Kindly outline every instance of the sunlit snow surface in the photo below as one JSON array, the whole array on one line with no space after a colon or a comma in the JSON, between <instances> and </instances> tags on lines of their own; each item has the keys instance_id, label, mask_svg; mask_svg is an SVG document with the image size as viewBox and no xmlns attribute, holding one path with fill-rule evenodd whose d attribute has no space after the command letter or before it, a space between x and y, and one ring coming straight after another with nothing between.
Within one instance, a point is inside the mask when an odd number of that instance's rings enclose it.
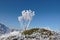
<instances>
[{"instance_id":1,"label":"sunlit snow surface","mask_svg":"<svg viewBox=\"0 0 60 40\"><path fill-rule=\"evenodd\" d=\"M7 34L5 34L1 36L0 35L0 40L56 40L60 40L60 35L57 36L57 34L53 36L51 36L51 39L48 38L50 37L43 38L47 35L40 36L42 35L38 33L35 33L29 36L32 38L27 37L29 38L24 37L26 36L24 35L23 35L18 31L13 31L15 32L11 32ZM35 37L33 39L33 36L37 36Z\"/></svg>"},{"instance_id":2,"label":"sunlit snow surface","mask_svg":"<svg viewBox=\"0 0 60 40\"><path fill-rule=\"evenodd\" d=\"M11 32L7 34L5 34L1 36L0 35L0 40L4 40L8 38L8 37L17 36L22 35L18 32L20 31L13 31L15 32Z\"/></svg>"}]
</instances>

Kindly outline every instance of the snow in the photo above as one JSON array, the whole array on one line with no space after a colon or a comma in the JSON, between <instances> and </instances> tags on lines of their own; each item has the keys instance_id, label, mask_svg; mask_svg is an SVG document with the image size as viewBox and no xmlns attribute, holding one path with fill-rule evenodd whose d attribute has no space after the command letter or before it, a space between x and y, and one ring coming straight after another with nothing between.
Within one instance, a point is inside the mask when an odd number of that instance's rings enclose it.
<instances>
[{"instance_id":1,"label":"snow","mask_svg":"<svg viewBox=\"0 0 60 40\"><path fill-rule=\"evenodd\" d=\"M12 40L16 38L19 40L22 40L20 39L25 40L49 40L49 37L43 38L47 35L42 35L38 33L33 33L32 35L28 35L32 38L27 37L29 38L25 38L26 35L22 35L19 31L14 31L7 34L3 34L5 35L0 36L0 40L10 40L8 39L6 38L11 38L9 39ZM56 40L54 39L59 40L60 40L60 35L56 35L56 34L52 36L49 36L53 39L50 40ZM33 38L32 37L32 36L37 36Z\"/></svg>"}]
</instances>

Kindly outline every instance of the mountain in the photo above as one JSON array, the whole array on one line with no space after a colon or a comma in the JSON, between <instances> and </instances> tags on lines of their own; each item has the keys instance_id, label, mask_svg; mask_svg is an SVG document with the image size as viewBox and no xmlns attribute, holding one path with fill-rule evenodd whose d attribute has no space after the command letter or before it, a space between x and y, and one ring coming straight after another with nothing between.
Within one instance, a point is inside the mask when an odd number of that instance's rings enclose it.
<instances>
[{"instance_id":1,"label":"mountain","mask_svg":"<svg viewBox=\"0 0 60 40\"><path fill-rule=\"evenodd\" d=\"M22 34L25 35L25 38L30 38L35 40L60 40L60 33L57 33L57 32L46 29L42 28L34 28L32 29L23 31ZM36 38L37 38L38 39L36 39Z\"/></svg>"},{"instance_id":2,"label":"mountain","mask_svg":"<svg viewBox=\"0 0 60 40\"><path fill-rule=\"evenodd\" d=\"M53 35L53 32L50 30L42 28L41 29L39 28L34 28L32 29L23 31L22 34L27 35L31 35L31 34L39 32L40 33L43 35L43 34L51 36L49 35Z\"/></svg>"},{"instance_id":3,"label":"mountain","mask_svg":"<svg viewBox=\"0 0 60 40\"><path fill-rule=\"evenodd\" d=\"M4 25L5 24L0 23L0 36L2 34L9 33L10 29Z\"/></svg>"},{"instance_id":4,"label":"mountain","mask_svg":"<svg viewBox=\"0 0 60 40\"><path fill-rule=\"evenodd\" d=\"M60 33L57 33L57 32L46 29L42 28L34 28L32 29L26 30L21 32L19 31L14 31L7 34L1 36L0 39L1 40L60 40Z\"/></svg>"}]
</instances>

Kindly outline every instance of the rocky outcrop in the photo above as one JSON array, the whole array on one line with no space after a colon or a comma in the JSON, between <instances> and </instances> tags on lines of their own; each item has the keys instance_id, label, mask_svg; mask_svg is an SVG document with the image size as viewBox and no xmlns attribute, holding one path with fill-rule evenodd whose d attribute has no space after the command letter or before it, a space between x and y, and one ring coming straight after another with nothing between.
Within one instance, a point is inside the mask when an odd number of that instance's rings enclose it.
<instances>
[{"instance_id":1,"label":"rocky outcrop","mask_svg":"<svg viewBox=\"0 0 60 40\"><path fill-rule=\"evenodd\" d=\"M1 36L0 39L1 40L60 40L60 33L55 32L50 30L45 29L33 28L35 29L26 30L22 32L16 31L9 33L11 34L6 34L5 36ZM26 34L26 32L27 32L27 33ZM33 33L30 33L31 32Z\"/></svg>"}]
</instances>

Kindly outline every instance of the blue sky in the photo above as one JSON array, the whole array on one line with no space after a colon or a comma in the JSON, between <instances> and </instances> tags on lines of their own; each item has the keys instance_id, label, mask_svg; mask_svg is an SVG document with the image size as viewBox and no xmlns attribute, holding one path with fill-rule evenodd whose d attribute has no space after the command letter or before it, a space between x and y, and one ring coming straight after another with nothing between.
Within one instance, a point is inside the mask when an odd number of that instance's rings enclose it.
<instances>
[{"instance_id":1,"label":"blue sky","mask_svg":"<svg viewBox=\"0 0 60 40\"><path fill-rule=\"evenodd\" d=\"M30 9L36 12L34 13L36 14L31 22L30 27L28 28L39 27L48 27L54 30L60 30L60 0L0 0L0 23L2 23L6 25L7 26L13 28L11 27L19 28L23 28L21 27L20 26L20 25L17 18L19 18L17 17L21 15L21 11L24 10L29 10Z\"/></svg>"}]
</instances>

